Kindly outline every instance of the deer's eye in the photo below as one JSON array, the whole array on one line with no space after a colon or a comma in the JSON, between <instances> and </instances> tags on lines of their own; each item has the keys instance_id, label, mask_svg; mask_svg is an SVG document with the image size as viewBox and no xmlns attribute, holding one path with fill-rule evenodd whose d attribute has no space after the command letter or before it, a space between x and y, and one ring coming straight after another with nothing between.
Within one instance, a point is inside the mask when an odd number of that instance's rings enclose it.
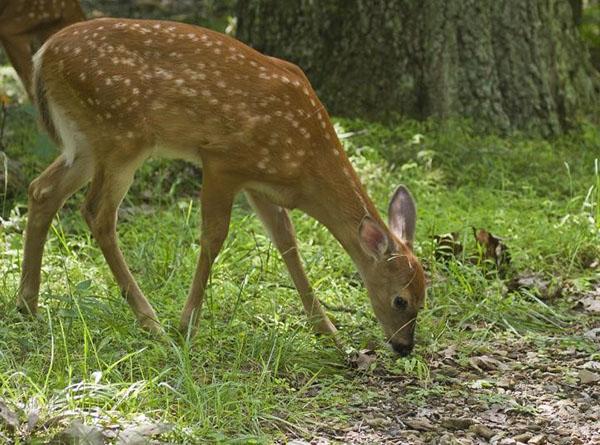
<instances>
[{"instance_id":1,"label":"deer's eye","mask_svg":"<svg viewBox=\"0 0 600 445\"><path fill-rule=\"evenodd\" d=\"M396 296L393 301L393 305L395 309L402 310L406 309L408 304L406 300L405 300L399 296Z\"/></svg>"}]
</instances>

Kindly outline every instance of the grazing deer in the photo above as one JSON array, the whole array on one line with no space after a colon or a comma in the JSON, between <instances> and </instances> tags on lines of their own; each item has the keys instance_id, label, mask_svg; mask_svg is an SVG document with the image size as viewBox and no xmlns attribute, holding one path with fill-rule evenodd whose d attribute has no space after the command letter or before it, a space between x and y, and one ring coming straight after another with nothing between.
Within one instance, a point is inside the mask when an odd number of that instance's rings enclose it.
<instances>
[{"instance_id":1,"label":"grazing deer","mask_svg":"<svg viewBox=\"0 0 600 445\"><path fill-rule=\"evenodd\" d=\"M0 41L8 57L22 81L30 97L32 97L31 81L32 71L32 56L37 48L53 34L64 27L79 21L86 20L78 0L0 0Z\"/></svg>"},{"instance_id":2,"label":"grazing deer","mask_svg":"<svg viewBox=\"0 0 600 445\"><path fill-rule=\"evenodd\" d=\"M98 19L69 26L49 39L34 57L34 81L36 100L43 126L62 148L62 154L30 185L28 218L18 304L22 311L36 312L40 282L40 267L44 242L53 216L71 194L92 180L81 210L124 296L142 326L154 332L160 329L156 314L132 276L117 243L117 210L132 181L136 170L150 155L181 158L203 165L201 208L202 221L200 257L181 318L181 332L195 332L211 267L227 236L234 197L240 190L246 194L284 260L304 306L317 331L332 334L336 332L310 286L298 254L294 230L286 209L299 208L325 225L352 257L367 287L375 314L395 351L407 355L412 348L416 316L425 299L424 271L412 251L416 214L415 205L406 187L398 187L389 205L389 230L362 186L337 137L331 121L304 74L296 65L264 55L228 36L202 28L173 22L117 19Z\"/></svg>"}]
</instances>

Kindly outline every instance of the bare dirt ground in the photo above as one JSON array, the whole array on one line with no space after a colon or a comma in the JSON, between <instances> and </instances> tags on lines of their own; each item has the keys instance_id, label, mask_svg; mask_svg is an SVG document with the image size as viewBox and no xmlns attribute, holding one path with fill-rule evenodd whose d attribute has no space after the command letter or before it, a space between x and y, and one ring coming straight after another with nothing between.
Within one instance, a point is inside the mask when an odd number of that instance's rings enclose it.
<instances>
[{"instance_id":1,"label":"bare dirt ground","mask_svg":"<svg viewBox=\"0 0 600 445\"><path fill-rule=\"evenodd\" d=\"M378 397L367 406L360 404L343 409L353 420L354 424L343 426L335 423L320 426L313 441L296 440L288 442L295 445L340 443L351 444L497 444L502 445L521 444L600 444L600 362L597 357L600 346L600 321L597 320L580 332L573 332L593 340L598 348L594 351L550 337L525 338L514 335L507 335L486 345L487 354L476 355L477 345L458 345L442 351L430 362L431 380L427 383L402 379L395 380L376 372L364 378L365 387L377 389ZM473 356L466 357L458 351L474 348Z\"/></svg>"}]
</instances>

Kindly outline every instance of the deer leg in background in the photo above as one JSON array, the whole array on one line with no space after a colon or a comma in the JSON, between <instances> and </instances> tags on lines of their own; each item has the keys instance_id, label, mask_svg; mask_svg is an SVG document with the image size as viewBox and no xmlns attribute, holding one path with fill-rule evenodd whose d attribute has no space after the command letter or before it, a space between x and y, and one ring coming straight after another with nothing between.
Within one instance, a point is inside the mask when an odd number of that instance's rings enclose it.
<instances>
[{"instance_id":1,"label":"deer leg in background","mask_svg":"<svg viewBox=\"0 0 600 445\"><path fill-rule=\"evenodd\" d=\"M82 209L85 219L105 258L121 290L122 294L131 308L141 326L151 332L158 333L162 331L156 315L151 305L143 294L131 273L120 249L119 249L116 229L118 208L132 182L135 171L143 160L140 155L135 159L128 160L111 158L110 155L96 163L91 185Z\"/></svg>"},{"instance_id":2,"label":"deer leg in background","mask_svg":"<svg viewBox=\"0 0 600 445\"><path fill-rule=\"evenodd\" d=\"M5 51L11 63L15 69L23 84L30 98L33 97L31 81L32 77L32 55L30 46L30 40L27 34L16 36L5 36L1 38L1 41Z\"/></svg>"},{"instance_id":3,"label":"deer leg in background","mask_svg":"<svg viewBox=\"0 0 600 445\"><path fill-rule=\"evenodd\" d=\"M36 313L40 284L41 264L44 246L51 221L66 199L89 181L92 173L92 166L90 157L80 156L76 157L72 165L67 165L62 154L37 178L32 182L29 188L29 199L24 254L17 306L23 312Z\"/></svg>"},{"instance_id":4,"label":"deer leg in background","mask_svg":"<svg viewBox=\"0 0 600 445\"><path fill-rule=\"evenodd\" d=\"M255 193L246 192L247 198L259 217L270 236L273 242L283 258L290 275L299 293L305 310L316 332L326 334L335 334L337 331L314 294L305 272L298 252L294 227L285 208L273 204Z\"/></svg>"},{"instance_id":5,"label":"deer leg in background","mask_svg":"<svg viewBox=\"0 0 600 445\"><path fill-rule=\"evenodd\" d=\"M180 329L182 335L195 335L199 321L199 316L207 283L211 272L212 265L222 246L228 233L231 213L234 198L239 188L238 182L232 180L211 170L208 165L204 164L203 169L203 178L201 208L202 223L200 256L189 293L181 316Z\"/></svg>"}]
</instances>

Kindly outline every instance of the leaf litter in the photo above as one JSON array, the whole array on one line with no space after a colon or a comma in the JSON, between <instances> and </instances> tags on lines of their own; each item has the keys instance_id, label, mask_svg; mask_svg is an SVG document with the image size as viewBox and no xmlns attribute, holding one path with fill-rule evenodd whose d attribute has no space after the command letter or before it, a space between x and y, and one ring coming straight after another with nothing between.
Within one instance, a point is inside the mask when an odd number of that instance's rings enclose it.
<instances>
[{"instance_id":1,"label":"leaf litter","mask_svg":"<svg viewBox=\"0 0 600 445\"><path fill-rule=\"evenodd\" d=\"M379 358L369 354L368 366L356 375L366 389L377 390L377 397L366 402L340 407L348 419L346 424L339 421L320 424L309 433L288 440L304 440L306 444L432 444L559 445L600 443L600 385L597 374L600 363L589 358L598 356L585 349L561 346L551 338L519 338L509 333L490 340L485 347L487 353L477 353L477 344L450 345L427 357L432 372L430 380L419 380L406 375L389 378L390 370L384 367Z\"/></svg>"},{"instance_id":2,"label":"leaf litter","mask_svg":"<svg viewBox=\"0 0 600 445\"><path fill-rule=\"evenodd\" d=\"M531 338L523 337L512 331L491 337L482 351L481 345L451 344L426 357L432 378L424 380L386 370L374 350L362 350L349 358L350 367L361 372L358 377L366 388L377 390L377 397L366 402L341 407L348 420L345 425L338 422L321 424L308 434L295 438L309 444L430 444L559 445L600 443L600 367L598 348L593 352L580 345L576 347L563 345L552 336ZM549 301L569 296L596 326L567 326L567 334L589 344L600 344L600 329L594 316L600 312L600 283L596 283L592 290L578 296L570 282L533 272L517 272L511 265L511 255L503 239L484 229L473 229L477 253L470 253L464 247L457 232L434 236L434 255L439 261L446 262L453 260L468 262L488 273L490 264L498 273L496 277L505 281L505 295L512 292ZM474 323L469 329L475 331L480 328Z\"/></svg>"}]
</instances>

